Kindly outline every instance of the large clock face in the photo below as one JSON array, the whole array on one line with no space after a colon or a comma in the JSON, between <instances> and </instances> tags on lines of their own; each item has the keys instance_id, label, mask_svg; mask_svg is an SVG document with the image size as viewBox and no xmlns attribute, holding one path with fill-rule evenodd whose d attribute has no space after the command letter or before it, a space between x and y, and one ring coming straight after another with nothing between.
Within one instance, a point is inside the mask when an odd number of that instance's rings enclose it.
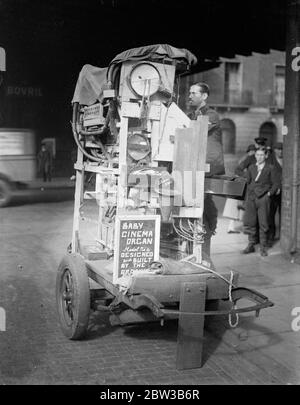
<instances>
[{"instance_id":1,"label":"large clock face","mask_svg":"<svg viewBox=\"0 0 300 405\"><path fill-rule=\"evenodd\" d=\"M144 97L148 97L156 93L159 88L161 80L159 72L154 65L145 62L141 62L133 67L130 74L129 79L130 85L133 91L139 96Z\"/></svg>"}]
</instances>

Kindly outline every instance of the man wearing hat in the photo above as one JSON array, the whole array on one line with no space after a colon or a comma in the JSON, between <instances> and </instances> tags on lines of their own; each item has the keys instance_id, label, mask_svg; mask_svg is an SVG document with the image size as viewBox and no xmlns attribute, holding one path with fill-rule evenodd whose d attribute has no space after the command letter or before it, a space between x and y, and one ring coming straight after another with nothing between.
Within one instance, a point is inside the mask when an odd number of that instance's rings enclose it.
<instances>
[{"instance_id":1,"label":"man wearing hat","mask_svg":"<svg viewBox=\"0 0 300 405\"><path fill-rule=\"evenodd\" d=\"M254 144L251 144L247 147L246 152L247 154L251 156L251 155L255 155L256 149L256 148Z\"/></svg>"},{"instance_id":2,"label":"man wearing hat","mask_svg":"<svg viewBox=\"0 0 300 405\"><path fill-rule=\"evenodd\" d=\"M244 177L246 170L252 164L256 163L255 154L257 148L254 144L250 144L247 148L246 151L246 155L239 161L238 165L235 170L235 174L236 174L239 176Z\"/></svg>"},{"instance_id":3,"label":"man wearing hat","mask_svg":"<svg viewBox=\"0 0 300 405\"><path fill-rule=\"evenodd\" d=\"M247 150L247 154L246 158L241 160L235 170L235 174L239 175L240 176L244 176L246 171L250 166L251 165L256 163L255 155L255 151L260 148L265 146L265 142L266 138L259 137L254 139L255 143L254 145L252 144L248 146Z\"/></svg>"},{"instance_id":4,"label":"man wearing hat","mask_svg":"<svg viewBox=\"0 0 300 405\"><path fill-rule=\"evenodd\" d=\"M282 160L283 146L282 142L277 142L273 148L274 150L272 163L274 167L276 174L278 178L278 184L279 186L275 194L271 197L270 202L269 226L268 243L269 247L273 245L276 234L276 230L275 219L276 213L278 210L279 218L279 236L280 234L280 230L281 208L281 191L282 185L281 187L282 181Z\"/></svg>"},{"instance_id":5,"label":"man wearing hat","mask_svg":"<svg viewBox=\"0 0 300 405\"><path fill-rule=\"evenodd\" d=\"M238 176L243 176L245 172L250 166L251 164L255 164L256 162L255 155L255 151L260 148L266 148L267 150L267 163L272 164L272 153L271 148L267 147L266 144L267 138L259 136L254 139L255 143L248 146L247 150L247 154L246 158L242 159L235 170L235 174L240 175Z\"/></svg>"},{"instance_id":6,"label":"man wearing hat","mask_svg":"<svg viewBox=\"0 0 300 405\"><path fill-rule=\"evenodd\" d=\"M267 138L259 136L260 137L257 137L254 139L256 148L263 147L267 146L266 145Z\"/></svg>"}]
</instances>

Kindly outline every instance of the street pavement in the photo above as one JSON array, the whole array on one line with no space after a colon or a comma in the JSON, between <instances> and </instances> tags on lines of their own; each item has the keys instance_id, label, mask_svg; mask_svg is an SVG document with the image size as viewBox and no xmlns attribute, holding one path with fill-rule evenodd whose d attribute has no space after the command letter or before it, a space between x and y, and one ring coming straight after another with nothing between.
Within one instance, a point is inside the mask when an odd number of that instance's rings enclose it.
<instances>
[{"instance_id":1,"label":"street pavement","mask_svg":"<svg viewBox=\"0 0 300 405\"><path fill-rule=\"evenodd\" d=\"M69 341L61 332L56 311L55 296L55 280L58 265L70 243L73 214L73 189L69 179L45 185L38 184L32 194L28 193L11 206L0 209L0 306L6 310L6 331L0 331L0 384L49 384L97 384L101 385L130 384L160 384L164 385L183 384L208 385L255 384L300 384L300 331L292 331L293 308L300 307L300 266L282 257L278 241L263 259L258 252L246 255L240 253L247 243L246 234L227 234L228 220L220 215L217 232L212 241L212 259L217 269L239 272L239 285L253 288L266 295L275 303L274 307L263 310L257 319L253 313L240 315L239 325L233 329L229 327L227 316L215 316L206 327L204 338L204 364L202 368L182 371L176 370L177 323L173 321L167 322L163 328L157 323L123 327L110 327L107 314L96 312L91 315L89 330L86 338L81 341ZM47 192L47 201L40 197Z\"/></svg>"}]
</instances>

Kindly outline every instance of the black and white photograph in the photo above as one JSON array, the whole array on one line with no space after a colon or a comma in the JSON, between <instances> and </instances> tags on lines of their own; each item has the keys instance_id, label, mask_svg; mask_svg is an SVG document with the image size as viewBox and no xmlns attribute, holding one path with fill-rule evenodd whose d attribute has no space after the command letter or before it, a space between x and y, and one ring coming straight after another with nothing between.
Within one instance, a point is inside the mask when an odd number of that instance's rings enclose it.
<instances>
[{"instance_id":1,"label":"black and white photograph","mask_svg":"<svg viewBox=\"0 0 300 405\"><path fill-rule=\"evenodd\" d=\"M68 387L76 399L76 389L92 388L93 399L127 401L168 399L202 400L205 386L275 386L300 385L300 0L0 0L0 391L10 387Z\"/></svg>"}]
</instances>

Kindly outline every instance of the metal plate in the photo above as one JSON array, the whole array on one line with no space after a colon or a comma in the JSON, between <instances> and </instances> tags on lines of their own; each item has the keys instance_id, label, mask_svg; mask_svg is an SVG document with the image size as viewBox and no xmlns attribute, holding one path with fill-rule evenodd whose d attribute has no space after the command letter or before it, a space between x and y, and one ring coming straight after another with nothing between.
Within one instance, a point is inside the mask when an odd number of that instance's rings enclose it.
<instances>
[{"instance_id":1,"label":"metal plate","mask_svg":"<svg viewBox=\"0 0 300 405\"><path fill-rule=\"evenodd\" d=\"M83 120L84 126L103 125L104 125L105 121L105 119L103 116L103 108L102 104L98 103L91 106L85 107L84 111Z\"/></svg>"}]
</instances>

